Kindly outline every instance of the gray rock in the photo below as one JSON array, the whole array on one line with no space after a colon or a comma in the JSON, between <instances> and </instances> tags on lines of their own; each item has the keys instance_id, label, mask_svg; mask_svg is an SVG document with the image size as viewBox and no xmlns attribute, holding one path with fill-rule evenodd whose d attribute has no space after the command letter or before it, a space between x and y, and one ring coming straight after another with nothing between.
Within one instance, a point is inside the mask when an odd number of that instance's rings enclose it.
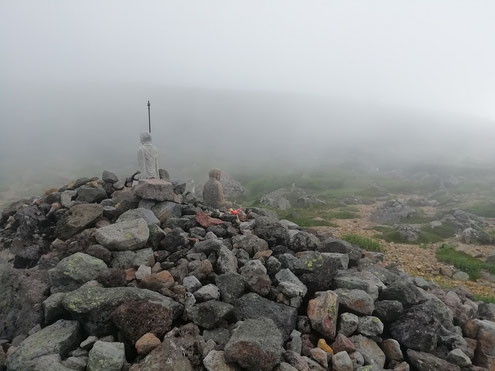
<instances>
[{"instance_id":1,"label":"gray rock","mask_svg":"<svg viewBox=\"0 0 495 371\"><path fill-rule=\"evenodd\" d=\"M72 370L81 371L85 371L87 366L88 361L88 357L70 357L68 358L62 362L63 365Z\"/></svg>"},{"instance_id":2,"label":"gray rock","mask_svg":"<svg viewBox=\"0 0 495 371\"><path fill-rule=\"evenodd\" d=\"M317 249L321 244L320 240L314 235L310 233L303 231L296 230L292 229L293 230L289 230L290 241L289 242L289 247L292 251L297 252Z\"/></svg>"},{"instance_id":3,"label":"gray rock","mask_svg":"<svg viewBox=\"0 0 495 371\"><path fill-rule=\"evenodd\" d=\"M218 300L220 299L220 291L218 287L212 284L209 284L202 287L195 292L194 293L195 298L199 301Z\"/></svg>"},{"instance_id":4,"label":"gray rock","mask_svg":"<svg viewBox=\"0 0 495 371\"><path fill-rule=\"evenodd\" d=\"M63 207L67 208L71 208L75 203L73 200L73 198L77 195L77 191L75 190L66 190L61 193L61 203Z\"/></svg>"},{"instance_id":5,"label":"gray rock","mask_svg":"<svg viewBox=\"0 0 495 371\"><path fill-rule=\"evenodd\" d=\"M130 287L106 288L84 286L76 290L66 294L63 300L63 307L75 318L81 321L89 335L102 335L107 334L112 328L110 317L111 312L121 304L127 301L140 300L147 300L161 305L171 311L175 319L182 314L183 306L171 299L155 292L149 290Z\"/></svg>"},{"instance_id":6,"label":"gray rock","mask_svg":"<svg viewBox=\"0 0 495 371\"><path fill-rule=\"evenodd\" d=\"M354 276L348 275L350 276L337 276L334 278L332 287L335 289L343 288L341 289L357 289L362 290L368 293L372 298L376 300L379 294L379 287L368 280L364 279Z\"/></svg>"},{"instance_id":7,"label":"gray rock","mask_svg":"<svg viewBox=\"0 0 495 371\"><path fill-rule=\"evenodd\" d=\"M220 274L225 273L237 273L237 268L238 264L237 259L233 253L227 247L222 244L218 251L218 256L216 265L218 270Z\"/></svg>"},{"instance_id":8,"label":"gray rock","mask_svg":"<svg viewBox=\"0 0 495 371\"><path fill-rule=\"evenodd\" d=\"M81 348L89 351L98 340L99 339L95 336L88 336L82 343L81 341L80 348Z\"/></svg>"},{"instance_id":9,"label":"gray rock","mask_svg":"<svg viewBox=\"0 0 495 371\"><path fill-rule=\"evenodd\" d=\"M112 258L112 255L110 251L102 246L97 244L88 247L85 252L89 255L102 260L106 263L109 264Z\"/></svg>"},{"instance_id":10,"label":"gray rock","mask_svg":"<svg viewBox=\"0 0 495 371\"><path fill-rule=\"evenodd\" d=\"M332 370L335 371L353 371L353 364L351 359L346 351L342 351L333 355L331 359L332 363Z\"/></svg>"},{"instance_id":11,"label":"gray rock","mask_svg":"<svg viewBox=\"0 0 495 371\"><path fill-rule=\"evenodd\" d=\"M302 252L297 254L299 261L296 266L287 268L294 270L298 277L306 286L309 292L325 291L331 288L333 278L337 273L338 270L344 270L348 268L349 259L346 254L332 253L322 253L310 251ZM281 255L278 259L282 259ZM281 260L282 264L285 263Z\"/></svg>"},{"instance_id":12,"label":"gray rock","mask_svg":"<svg viewBox=\"0 0 495 371\"><path fill-rule=\"evenodd\" d=\"M148 225L160 224L160 221L151 210L143 208L138 208L136 209L132 209L127 211L120 215L116 222L117 223L123 222L130 221L142 218L146 221Z\"/></svg>"},{"instance_id":13,"label":"gray rock","mask_svg":"<svg viewBox=\"0 0 495 371\"><path fill-rule=\"evenodd\" d=\"M494 322L495 322L495 304L491 303L481 303L478 307L478 314L480 319L484 320L488 320Z\"/></svg>"},{"instance_id":14,"label":"gray rock","mask_svg":"<svg viewBox=\"0 0 495 371\"><path fill-rule=\"evenodd\" d=\"M231 314L234 307L230 304L218 301L211 300L196 305L190 310L189 315L194 323L197 325L207 329L212 329L219 325L221 322Z\"/></svg>"},{"instance_id":15,"label":"gray rock","mask_svg":"<svg viewBox=\"0 0 495 371\"><path fill-rule=\"evenodd\" d=\"M345 254L349 256L349 261L355 264L362 257L362 253L360 248L349 243L349 242L332 238L328 238L318 247L318 251L322 252L333 253L338 253Z\"/></svg>"},{"instance_id":16,"label":"gray rock","mask_svg":"<svg viewBox=\"0 0 495 371\"><path fill-rule=\"evenodd\" d=\"M104 170L102 174L102 178L103 182L113 184L118 182L118 177L112 172L105 170Z\"/></svg>"},{"instance_id":17,"label":"gray rock","mask_svg":"<svg viewBox=\"0 0 495 371\"><path fill-rule=\"evenodd\" d=\"M155 215L160 221L161 223L165 223L168 218L180 218L182 215L182 209L181 205L173 202L165 201L157 204L151 208L152 211Z\"/></svg>"},{"instance_id":18,"label":"gray rock","mask_svg":"<svg viewBox=\"0 0 495 371\"><path fill-rule=\"evenodd\" d=\"M459 349L452 349L454 350L450 351L447 357L447 361L448 361L460 367L466 367L471 366L472 363L470 358L463 352Z\"/></svg>"},{"instance_id":19,"label":"gray rock","mask_svg":"<svg viewBox=\"0 0 495 371\"><path fill-rule=\"evenodd\" d=\"M276 219L269 217L260 217L255 220L254 234L267 241L270 246L283 245L287 246L290 241L290 237L287 228Z\"/></svg>"},{"instance_id":20,"label":"gray rock","mask_svg":"<svg viewBox=\"0 0 495 371\"><path fill-rule=\"evenodd\" d=\"M376 343L376 342L368 338L361 335L354 335L350 339L356 347L357 351L362 354L365 364L372 365L372 364L382 368L384 367L386 358L384 353Z\"/></svg>"},{"instance_id":21,"label":"gray rock","mask_svg":"<svg viewBox=\"0 0 495 371\"><path fill-rule=\"evenodd\" d=\"M44 319L45 319L44 324L51 324L56 320L62 317L64 313L64 309L62 303L63 298L65 297L65 293L55 293L48 297L43 303Z\"/></svg>"},{"instance_id":22,"label":"gray rock","mask_svg":"<svg viewBox=\"0 0 495 371\"><path fill-rule=\"evenodd\" d=\"M297 318L297 309L283 304L276 303L268 299L262 297L255 293L248 293L236 300L234 304L235 305L234 314L237 320L240 321L247 319L269 318L273 320L280 330L284 339L284 341L288 339L293 329L295 329Z\"/></svg>"},{"instance_id":23,"label":"gray rock","mask_svg":"<svg viewBox=\"0 0 495 371\"><path fill-rule=\"evenodd\" d=\"M186 291L193 293L199 289L200 289L202 285L200 281L194 276L188 276L184 278L183 281L182 285L185 287Z\"/></svg>"},{"instance_id":24,"label":"gray rock","mask_svg":"<svg viewBox=\"0 0 495 371\"><path fill-rule=\"evenodd\" d=\"M230 364L226 362L223 351L211 350L203 360L203 364L207 371L240 371L240 368L235 364L230 363Z\"/></svg>"},{"instance_id":25,"label":"gray rock","mask_svg":"<svg viewBox=\"0 0 495 371\"><path fill-rule=\"evenodd\" d=\"M340 315L339 321L338 332L338 333L342 334L348 337L352 335L357 329L359 322L359 317L354 314L346 312L345 312Z\"/></svg>"},{"instance_id":26,"label":"gray rock","mask_svg":"<svg viewBox=\"0 0 495 371\"><path fill-rule=\"evenodd\" d=\"M205 329L203 332L203 337L205 341L212 340L219 346L223 349L229 339L231 334L230 333L229 329L220 327L217 327L217 328L210 330Z\"/></svg>"},{"instance_id":27,"label":"gray rock","mask_svg":"<svg viewBox=\"0 0 495 371\"><path fill-rule=\"evenodd\" d=\"M174 192L172 183L165 180L159 179L146 179L144 180L139 180L138 184L132 187L133 192L139 197L145 199L149 199L157 201L178 201Z\"/></svg>"},{"instance_id":28,"label":"gray rock","mask_svg":"<svg viewBox=\"0 0 495 371\"><path fill-rule=\"evenodd\" d=\"M40 357L52 354L56 354L64 358L69 351L76 348L80 342L81 338L81 332L77 321L72 321L60 320L55 323L40 330L27 338L12 352L8 354L7 361L7 369L10 371L25 371L34 369L36 359Z\"/></svg>"},{"instance_id":29,"label":"gray rock","mask_svg":"<svg viewBox=\"0 0 495 371\"><path fill-rule=\"evenodd\" d=\"M466 273L462 271L457 271L459 272L454 273L452 277L455 280L462 281L466 281L470 279L469 274Z\"/></svg>"},{"instance_id":30,"label":"gray rock","mask_svg":"<svg viewBox=\"0 0 495 371\"><path fill-rule=\"evenodd\" d=\"M89 353L89 356L87 368L88 371L121 371L125 360L125 354L124 343L116 342L109 342L97 341Z\"/></svg>"},{"instance_id":31,"label":"gray rock","mask_svg":"<svg viewBox=\"0 0 495 371\"><path fill-rule=\"evenodd\" d=\"M124 269L132 267L138 267L142 265L152 266L154 263L154 259L153 250L150 248L141 249L132 251L116 251L112 252L112 259L110 265L113 268L117 268Z\"/></svg>"},{"instance_id":32,"label":"gray rock","mask_svg":"<svg viewBox=\"0 0 495 371\"><path fill-rule=\"evenodd\" d=\"M84 185L78 188L77 191L76 201L79 201L85 203L97 203L107 198L107 194L103 188L99 187L92 187Z\"/></svg>"},{"instance_id":33,"label":"gray rock","mask_svg":"<svg viewBox=\"0 0 495 371\"><path fill-rule=\"evenodd\" d=\"M388 322L392 322L399 318L402 314L404 309L402 303L398 301L394 300L384 300L380 301L375 301L375 309L373 313L376 317L380 318L381 321L386 323Z\"/></svg>"},{"instance_id":34,"label":"gray rock","mask_svg":"<svg viewBox=\"0 0 495 371\"><path fill-rule=\"evenodd\" d=\"M283 294L290 298L297 297L304 298L307 292L307 288L290 270L286 269L282 269L277 273L275 274L275 278L278 282L278 287Z\"/></svg>"},{"instance_id":35,"label":"gray rock","mask_svg":"<svg viewBox=\"0 0 495 371\"><path fill-rule=\"evenodd\" d=\"M152 272L151 271L151 267L149 266L144 265L140 265L137 270L135 274L135 276L137 280L141 280L148 276L150 276Z\"/></svg>"},{"instance_id":36,"label":"gray rock","mask_svg":"<svg viewBox=\"0 0 495 371\"><path fill-rule=\"evenodd\" d=\"M367 315L372 315L374 308L374 302L373 298L364 291L360 290L339 289L335 290L339 297L339 304L346 309L360 314Z\"/></svg>"},{"instance_id":37,"label":"gray rock","mask_svg":"<svg viewBox=\"0 0 495 371\"><path fill-rule=\"evenodd\" d=\"M240 248L246 251L251 257L258 252L268 250L268 243L264 240L255 235L237 235L232 238L232 243L234 248Z\"/></svg>"},{"instance_id":38,"label":"gray rock","mask_svg":"<svg viewBox=\"0 0 495 371\"><path fill-rule=\"evenodd\" d=\"M119 251L139 249L146 245L146 243L149 237L149 229L145 220L141 218L140 219L127 221L113 224L97 229L95 233L95 237L98 242L109 249Z\"/></svg>"},{"instance_id":39,"label":"gray rock","mask_svg":"<svg viewBox=\"0 0 495 371\"><path fill-rule=\"evenodd\" d=\"M235 362L244 368L252 370L269 371L273 369L281 360L282 349L283 340L280 331L272 320L267 318L261 318L257 319L248 319L237 323L235 328L229 341L226 345L224 353L225 359L229 362Z\"/></svg>"},{"instance_id":40,"label":"gray rock","mask_svg":"<svg viewBox=\"0 0 495 371\"><path fill-rule=\"evenodd\" d=\"M248 288L252 291L262 296L266 296L269 292L271 287L271 281L263 264L260 260L248 260L240 270L240 274L244 279Z\"/></svg>"},{"instance_id":41,"label":"gray rock","mask_svg":"<svg viewBox=\"0 0 495 371\"><path fill-rule=\"evenodd\" d=\"M400 301L404 305L409 306L421 303L427 300L427 296L425 295L424 291L419 288L410 280L400 280L400 279L383 289L379 296L380 300L396 300Z\"/></svg>"},{"instance_id":42,"label":"gray rock","mask_svg":"<svg viewBox=\"0 0 495 371\"><path fill-rule=\"evenodd\" d=\"M79 252L61 260L57 265L57 266L49 271L49 275L52 286L51 290L53 293L58 292L66 292L74 290L78 288L83 284L89 281L97 279L102 273L108 269L107 265L102 260L83 253Z\"/></svg>"},{"instance_id":43,"label":"gray rock","mask_svg":"<svg viewBox=\"0 0 495 371\"><path fill-rule=\"evenodd\" d=\"M69 238L94 224L96 220L103 215L103 208L101 205L93 204L80 204L72 207L57 223L55 231L55 235L60 239L65 240Z\"/></svg>"},{"instance_id":44,"label":"gray rock","mask_svg":"<svg viewBox=\"0 0 495 371\"><path fill-rule=\"evenodd\" d=\"M242 296L245 290L245 282L241 275L237 273L224 273L216 276L216 284L220 291L222 300L228 303L232 303L238 298Z\"/></svg>"},{"instance_id":45,"label":"gray rock","mask_svg":"<svg viewBox=\"0 0 495 371\"><path fill-rule=\"evenodd\" d=\"M379 318L372 316L365 316L359 318L359 322L357 331L361 334L369 337L378 336L382 334L384 329L384 325Z\"/></svg>"},{"instance_id":46,"label":"gray rock","mask_svg":"<svg viewBox=\"0 0 495 371\"><path fill-rule=\"evenodd\" d=\"M12 339L18 335L25 334L38 323L41 323L43 318L42 303L46 298L49 290L48 278L47 271L35 269L15 269L9 264L0 263L0 339Z\"/></svg>"},{"instance_id":47,"label":"gray rock","mask_svg":"<svg viewBox=\"0 0 495 371\"><path fill-rule=\"evenodd\" d=\"M460 367L449 362L439 358L431 354L423 352L416 351L412 349L407 349L407 355L412 366L419 371L433 371L431 370L440 371L460 371Z\"/></svg>"}]
</instances>

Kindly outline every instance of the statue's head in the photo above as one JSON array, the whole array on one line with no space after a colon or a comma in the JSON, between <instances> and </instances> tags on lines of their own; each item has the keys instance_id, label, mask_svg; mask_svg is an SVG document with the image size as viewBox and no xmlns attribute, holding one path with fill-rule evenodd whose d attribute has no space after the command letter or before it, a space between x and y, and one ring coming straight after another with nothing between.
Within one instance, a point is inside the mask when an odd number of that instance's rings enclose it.
<instances>
[{"instance_id":1,"label":"statue's head","mask_svg":"<svg viewBox=\"0 0 495 371\"><path fill-rule=\"evenodd\" d=\"M221 170L219 169L212 169L209 173L209 177L211 178L215 178L216 180L220 181L221 177Z\"/></svg>"},{"instance_id":2,"label":"statue's head","mask_svg":"<svg viewBox=\"0 0 495 371\"><path fill-rule=\"evenodd\" d=\"M140 140L142 144L151 144L152 142L152 138L150 133L148 132L142 132L140 135Z\"/></svg>"}]
</instances>

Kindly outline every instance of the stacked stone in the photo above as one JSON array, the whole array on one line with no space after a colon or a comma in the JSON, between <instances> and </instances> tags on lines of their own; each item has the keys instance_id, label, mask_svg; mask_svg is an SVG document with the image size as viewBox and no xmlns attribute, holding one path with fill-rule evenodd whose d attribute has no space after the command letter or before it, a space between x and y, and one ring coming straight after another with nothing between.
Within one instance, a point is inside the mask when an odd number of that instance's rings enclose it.
<instances>
[{"instance_id":1,"label":"stacked stone","mask_svg":"<svg viewBox=\"0 0 495 371\"><path fill-rule=\"evenodd\" d=\"M165 180L142 180L133 188L115 189L118 180L104 173L103 181L94 179L71 185L76 194L54 211L48 202L58 198L51 193L40 198L14 204L2 213L0 237L5 256L12 256L14 265L28 245L44 241L29 258L31 270L19 269L8 264L0 264L0 284L3 290L0 312L0 369L16 370L206 370L383 370L490 370L495 368L495 305L476 302L466 291L441 289L423 279L410 277L397 268L382 266L383 254L367 252L344 241L330 238L321 239L291 222L278 220L272 212L257 208L246 208L247 221L241 221L235 216L205 207L176 185ZM106 194L85 202L77 199L78 190L89 183ZM64 195L69 186L55 192ZM33 240L28 232L40 235Z\"/></svg>"}]
</instances>

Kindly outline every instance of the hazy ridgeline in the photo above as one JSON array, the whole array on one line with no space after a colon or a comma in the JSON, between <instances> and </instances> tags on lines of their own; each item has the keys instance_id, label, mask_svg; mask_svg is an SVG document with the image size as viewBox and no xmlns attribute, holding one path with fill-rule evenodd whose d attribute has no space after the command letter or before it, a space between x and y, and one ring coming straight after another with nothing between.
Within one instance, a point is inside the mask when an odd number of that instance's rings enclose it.
<instances>
[{"instance_id":1,"label":"hazy ridgeline","mask_svg":"<svg viewBox=\"0 0 495 371\"><path fill-rule=\"evenodd\" d=\"M234 175L269 171L284 172L301 169L323 169L337 165L348 164L366 170L401 168L416 164L451 164L493 168L495 130L492 122L466 116L421 112L395 107L383 107L325 97L252 91L234 91L133 84L107 85L82 84L60 85L4 84L0 94L0 120L2 128L0 139L0 197L3 201L64 184L67 180L83 176L99 176L105 168L129 176L137 167L136 153L139 143L139 132L148 129L146 101L150 98L153 141L160 151L160 166L169 170L174 178L202 180L207 176L207 169L217 167L225 169Z\"/></svg>"}]
</instances>

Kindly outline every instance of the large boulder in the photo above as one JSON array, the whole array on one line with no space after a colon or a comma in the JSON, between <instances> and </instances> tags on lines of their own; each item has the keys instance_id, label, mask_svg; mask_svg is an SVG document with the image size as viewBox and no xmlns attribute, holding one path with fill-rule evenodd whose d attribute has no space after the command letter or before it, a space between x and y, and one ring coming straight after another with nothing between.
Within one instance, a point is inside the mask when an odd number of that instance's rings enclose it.
<instances>
[{"instance_id":1,"label":"large boulder","mask_svg":"<svg viewBox=\"0 0 495 371\"><path fill-rule=\"evenodd\" d=\"M363 290L358 290L354 289L350 290L346 289L338 289L334 291L339 295L339 304L345 309L357 313L361 315L371 315L374 310L374 301L372 297Z\"/></svg>"},{"instance_id":2,"label":"large boulder","mask_svg":"<svg viewBox=\"0 0 495 371\"><path fill-rule=\"evenodd\" d=\"M46 271L36 269L22 270L14 269L7 264L0 264L0 339L12 339L18 335L25 334L37 324L42 322L43 318L43 312L42 303L47 297L49 292L48 275Z\"/></svg>"},{"instance_id":3,"label":"large boulder","mask_svg":"<svg viewBox=\"0 0 495 371\"><path fill-rule=\"evenodd\" d=\"M353 245L346 241L334 239L335 238L328 238L318 247L318 251L322 252L333 253L340 253L349 255L349 260L355 264L361 258L362 254L361 249L358 247Z\"/></svg>"},{"instance_id":4,"label":"large boulder","mask_svg":"<svg viewBox=\"0 0 495 371\"><path fill-rule=\"evenodd\" d=\"M382 369L384 367L386 359L385 355L381 349L375 341L371 339L361 335L356 335L349 338L354 344L358 352L362 354L366 365L375 365Z\"/></svg>"},{"instance_id":5,"label":"large boulder","mask_svg":"<svg viewBox=\"0 0 495 371\"><path fill-rule=\"evenodd\" d=\"M274 367L280 363L282 351L283 339L279 330L273 321L267 318L260 318L256 319L249 319L237 323L231 337L225 347L224 355L227 362L235 362L245 369L265 371L271 371Z\"/></svg>"},{"instance_id":6,"label":"large boulder","mask_svg":"<svg viewBox=\"0 0 495 371\"><path fill-rule=\"evenodd\" d=\"M55 235L60 239L65 240L91 226L99 218L103 215L103 206L96 204L81 204L71 207L70 209L57 223L55 231Z\"/></svg>"},{"instance_id":7,"label":"large boulder","mask_svg":"<svg viewBox=\"0 0 495 371\"><path fill-rule=\"evenodd\" d=\"M158 303L168 309L173 313L173 317L176 318L182 314L183 306L170 298L149 290L130 287L107 288L88 286L84 286L76 290L66 294L62 303L65 309L75 318L79 319L83 324L87 332L92 335L106 335L113 327L110 319L112 311L123 303L129 301L144 300Z\"/></svg>"},{"instance_id":8,"label":"large boulder","mask_svg":"<svg viewBox=\"0 0 495 371\"><path fill-rule=\"evenodd\" d=\"M155 216L159 219L160 223L165 223L168 218L180 218L182 215L182 209L181 205L174 202L164 201L154 205L151 209Z\"/></svg>"},{"instance_id":9,"label":"large boulder","mask_svg":"<svg viewBox=\"0 0 495 371\"><path fill-rule=\"evenodd\" d=\"M52 354L56 354L64 358L69 352L77 347L81 341L81 333L78 321L72 321L60 320L55 323L42 329L25 339L14 351L9 353L7 360L7 367L9 371L27 371L35 369L37 358Z\"/></svg>"},{"instance_id":10,"label":"large boulder","mask_svg":"<svg viewBox=\"0 0 495 371\"><path fill-rule=\"evenodd\" d=\"M108 267L102 260L83 253L79 252L63 259L57 264L57 266L49 271L49 275L52 286L51 291L53 292L66 292L74 290L78 288L83 284L89 281L97 279Z\"/></svg>"},{"instance_id":11,"label":"large boulder","mask_svg":"<svg viewBox=\"0 0 495 371\"><path fill-rule=\"evenodd\" d=\"M77 189L77 195L76 200L81 202L88 203L97 203L107 198L107 194L103 188L99 187L93 187L84 185Z\"/></svg>"},{"instance_id":12,"label":"large boulder","mask_svg":"<svg viewBox=\"0 0 495 371\"><path fill-rule=\"evenodd\" d=\"M140 249L146 245L150 234L147 222L143 218L117 223L102 227L96 230L95 235L96 240L102 245L111 250L117 251L132 250Z\"/></svg>"},{"instance_id":13,"label":"large boulder","mask_svg":"<svg viewBox=\"0 0 495 371\"><path fill-rule=\"evenodd\" d=\"M277 303L268 299L262 297L255 293L247 293L234 302L235 307L234 314L237 320L240 321L247 319L269 318L273 320L280 330L284 340L288 339L293 329L295 328L297 319L297 309L286 305Z\"/></svg>"},{"instance_id":14,"label":"large boulder","mask_svg":"<svg viewBox=\"0 0 495 371\"><path fill-rule=\"evenodd\" d=\"M148 199L158 201L177 201L177 197L174 192L172 183L165 180L159 179L141 179L133 188L133 192L139 197L143 199Z\"/></svg>"}]
</instances>

